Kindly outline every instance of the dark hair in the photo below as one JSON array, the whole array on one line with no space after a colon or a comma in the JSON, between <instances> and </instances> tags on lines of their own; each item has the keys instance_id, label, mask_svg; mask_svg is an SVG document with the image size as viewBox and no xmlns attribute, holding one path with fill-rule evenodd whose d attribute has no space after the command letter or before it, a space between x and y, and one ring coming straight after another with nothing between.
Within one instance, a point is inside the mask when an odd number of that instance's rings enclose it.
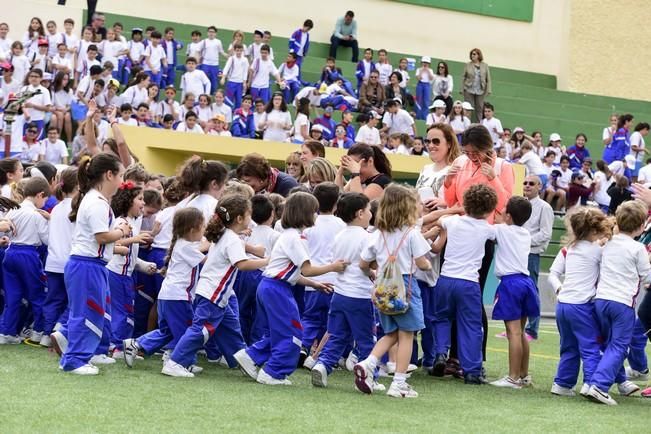
<instances>
[{"instance_id":1,"label":"dark hair","mask_svg":"<svg viewBox=\"0 0 651 434\"><path fill-rule=\"evenodd\" d=\"M197 59L195 57L191 56L189 56L188 58L187 56L185 63L192 62L197 63Z\"/></svg>"},{"instance_id":2,"label":"dark hair","mask_svg":"<svg viewBox=\"0 0 651 434\"><path fill-rule=\"evenodd\" d=\"M319 184L314 188L313 193L319 204L319 213L331 213L333 210L336 204L340 194L340 188L335 183L331 182L324 182Z\"/></svg>"},{"instance_id":3,"label":"dark hair","mask_svg":"<svg viewBox=\"0 0 651 434\"><path fill-rule=\"evenodd\" d=\"M196 112L195 114L194 111L188 111L185 116L185 118L186 122L189 118L193 118L191 117L197 118Z\"/></svg>"},{"instance_id":4,"label":"dark hair","mask_svg":"<svg viewBox=\"0 0 651 434\"><path fill-rule=\"evenodd\" d=\"M335 215L340 218L346 223L349 223L355 219L356 213L360 210L364 210L369 204L369 198L362 193L350 192L342 194L337 202Z\"/></svg>"},{"instance_id":5,"label":"dark hair","mask_svg":"<svg viewBox=\"0 0 651 434\"><path fill-rule=\"evenodd\" d=\"M375 168L381 173L386 175L391 178L392 176L392 170L391 163L386 156L386 154L378 147L359 143L354 145L348 150L347 155L352 156L358 156L366 160L373 158Z\"/></svg>"},{"instance_id":6,"label":"dark hair","mask_svg":"<svg viewBox=\"0 0 651 434\"><path fill-rule=\"evenodd\" d=\"M486 215L494 211L497 205L497 195L494 189L488 185L480 184L476 184L469 187L463 194L463 206L467 215L474 218L482 218Z\"/></svg>"},{"instance_id":7,"label":"dark hair","mask_svg":"<svg viewBox=\"0 0 651 434\"><path fill-rule=\"evenodd\" d=\"M132 104L127 103L123 103L120 107L120 111L128 111L126 110L132 111L133 109L131 105Z\"/></svg>"},{"instance_id":8,"label":"dark hair","mask_svg":"<svg viewBox=\"0 0 651 434\"><path fill-rule=\"evenodd\" d=\"M311 29L314 27L313 21L310 19L306 19L303 24L304 27L307 27Z\"/></svg>"},{"instance_id":9,"label":"dark hair","mask_svg":"<svg viewBox=\"0 0 651 434\"><path fill-rule=\"evenodd\" d=\"M177 239L185 237L191 229L202 229L204 221L204 217L202 211L193 207L180 208L175 212L173 217L172 236L171 243L164 261L164 270L168 267Z\"/></svg>"},{"instance_id":10,"label":"dark hair","mask_svg":"<svg viewBox=\"0 0 651 434\"><path fill-rule=\"evenodd\" d=\"M210 184L213 180L219 185L223 185L227 179L228 171L225 165L219 161L209 160L205 160L201 157L195 155L191 157L184 163L179 172L180 182L185 191L191 194L202 192L208 190Z\"/></svg>"},{"instance_id":11,"label":"dark hair","mask_svg":"<svg viewBox=\"0 0 651 434\"><path fill-rule=\"evenodd\" d=\"M651 129L651 126L646 122L639 122L635 127L634 131L638 132L644 129Z\"/></svg>"},{"instance_id":12,"label":"dark hair","mask_svg":"<svg viewBox=\"0 0 651 434\"><path fill-rule=\"evenodd\" d=\"M494 105L489 102L484 102L483 107L484 110L488 108L489 109L492 111L495 111Z\"/></svg>"},{"instance_id":13,"label":"dark hair","mask_svg":"<svg viewBox=\"0 0 651 434\"><path fill-rule=\"evenodd\" d=\"M274 211L274 206L271 200L267 196L258 194L253 196L251 200L252 210L252 221L259 225L263 223L269 219L272 215Z\"/></svg>"},{"instance_id":14,"label":"dark hair","mask_svg":"<svg viewBox=\"0 0 651 434\"><path fill-rule=\"evenodd\" d=\"M280 111L285 112L287 112L287 105L285 101L281 92L274 92L274 93L269 101L266 106L265 111L266 113L270 113L274 108L274 106L273 102L274 98L279 97L281 98Z\"/></svg>"},{"instance_id":15,"label":"dark hair","mask_svg":"<svg viewBox=\"0 0 651 434\"><path fill-rule=\"evenodd\" d=\"M177 177L171 177L171 181L164 186L164 191L163 196L168 205L172 204L176 204L183 200L187 195L187 193L181 184Z\"/></svg>"},{"instance_id":16,"label":"dark hair","mask_svg":"<svg viewBox=\"0 0 651 434\"><path fill-rule=\"evenodd\" d=\"M251 202L246 198L239 195L230 195L220 200L215 210L215 214L208 224L205 232L205 236L207 240L213 243L218 243L227 228L233 225L239 216L244 216L246 212L251 210Z\"/></svg>"},{"instance_id":17,"label":"dark hair","mask_svg":"<svg viewBox=\"0 0 651 434\"><path fill-rule=\"evenodd\" d=\"M530 201L525 198L521 196L512 196L507 203L506 208L506 212L512 217L513 223L517 226L521 226L528 221L531 216L532 211L532 207Z\"/></svg>"},{"instance_id":18,"label":"dark hair","mask_svg":"<svg viewBox=\"0 0 651 434\"><path fill-rule=\"evenodd\" d=\"M144 190L143 195L144 204L147 206L154 207L154 208L161 209L163 205L162 197L159 191L151 188L149 188Z\"/></svg>"},{"instance_id":19,"label":"dark hair","mask_svg":"<svg viewBox=\"0 0 651 434\"><path fill-rule=\"evenodd\" d=\"M15 172L17 170L18 164L23 164L17 159L10 158L0 159L0 185L4 185L8 183L7 174Z\"/></svg>"},{"instance_id":20,"label":"dark hair","mask_svg":"<svg viewBox=\"0 0 651 434\"><path fill-rule=\"evenodd\" d=\"M303 143L304 147L305 146L309 149L312 154L321 157L325 158L325 149L324 145L320 142L315 140L308 140Z\"/></svg>"},{"instance_id":21,"label":"dark hair","mask_svg":"<svg viewBox=\"0 0 651 434\"><path fill-rule=\"evenodd\" d=\"M101 74L103 70L101 66L97 65L92 65L89 70L89 74L90 76L97 75ZM95 83L96 85L99 80L98 80Z\"/></svg>"},{"instance_id":22,"label":"dark hair","mask_svg":"<svg viewBox=\"0 0 651 434\"><path fill-rule=\"evenodd\" d=\"M57 171L56 167L51 163L47 161L40 161L27 169L26 173L28 177L34 177L39 176L45 179L48 183L52 183L56 177Z\"/></svg>"},{"instance_id":23,"label":"dark hair","mask_svg":"<svg viewBox=\"0 0 651 434\"><path fill-rule=\"evenodd\" d=\"M117 156L107 153L99 153L91 158L83 157L79 163L78 170L78 178L79 190L73 199L72 204L72 209L69 215L70 222L76 222L77 214L80 204L83 198L88 191L102 182L106 173L110 172L114 174L118 174L121 166L121 162Z\"/></svg>"},{"instance_id":24,"label":"dark hair","mask_svg":"<svg viewBox=\"0 0 651 434\"><path fill-rule=\"evenodd\" d=\"M29 71L28 75L31 74L35 74L39 76L39 77L43 77L43 70L39 68L33 68Z\"/></svg>"},{"instance_id":25,"label":"dark hair","mask_svg":"<svg viewBox=\"0 0 651 434\"><path fill-rule=\"evenodd\" d=\"M353 18L355 15L353 11L352 10L348 10L345 15L348 17L349 17Z\"/></svg>"},{"instance_id":26,"label":"dark hair","mask_svg":"<svg viewBox=\"0 0 651 434\"><path fill-rule=\"evenodd\" d=\"M448 76L449 72L448 66L446 62L442 61L440 61L437 66L437 73L440 66L444 66L444 72L443 76L446 77Z\"/></svg>"},{"instance_id":27,"label":"dark hair","mask_svg":"<svg viewBox=\"0 0 651 434\"><path fill-rule=\"evenodd\" d=\"M142 109L140 108L144 108L148 110L149 110L149 105L147 103L143 102L142 102L138 104L137 109L138 110Z\"/></svg>"},{"instance_id":28,"label":"dark hair","mask_svg":"<svg viewBox=\"0 0 651 434\"><path fill-rule=\"evenodd\" d=\"M90 44L87 48L87 52L92 51L98 52L98 48L97 45L93 44Z\"/></svg>"},{"instance_id":29,"label":"dark hair","mask_svg":"<svg viewBox=\"0 0 651 434\"><path fill-rule=\"evenodd\" d=\"M556 154L554 151L550 150L546 152L545 157L546 158L550 156L554 156L555 158Z\"/></svg>"},{"instance_id":30,"label":"dark hair","mask_svg":"<svg viewBox=\"0 0 651 434\"><path fill-rule=\"evenodd\" d=\"M208 27L207 26L207 31L214 30L216 32L218 31L216 27L217 26L212 25Z\"/></svg>"},{"instance_id":31,"label":"dark hair","mask_svg":"<svg viewBox=\"0 0 651 434\"><path fill-rule=\"evenodd\" d=\"M138 197L142 193L143 189L130 183L123 183L118 189L111 199L111 207L114 213L118 217L127 217L129 210L133 203L134 199Z\"/></svg>"},{"instance_id":32,"label":"dark hair","mask_svg":"<svg viewBox=\"0 0 651 434\"><path fill-rule=\"evenodd\" d=\"M566 161L570 162L570 160L568 156L566 155L562 155L560 158L560 162Z\"/></svg>"},{"instance_id":33,"label":"dark hair","mask_svg":"<svg viewBox=\"0 0 651 434\"><path fill-rule=\"evenodd\" d=\"M389 83L391 78L391 77L395 76L397 80L397 81L399 84L402 80L402 74L398 71L394 71L390 74L389 79Z\"/></svg>"},{"instance_id":34,"label":"dark hair","mask_svg":"<svg viewBox=\"0 0 651 434\"><path fill-rule=\"evenodd\" d=\"M150 38L162 39L162 34L158 31L152 31Z\"/></svg>"},{"instance_id":35,"label":"dark hair","mask_svg":"<svg viewBox=\"0 0 651 434\"><path fill-rule=\"evenodd\" d=\"M281 220L281 224L284 229L294 228L298 229L310 227L314 225L315 215L319 208L319 204L317 200L312 194L300 191L290 195L286 200Z\"/></svg>"},{"instance_id":36,"label":"dark hair","mask_svg":"<svg viewBox=\"0 0 651 434\"><path fill-rule=\"evenodd\" d=\"M62 171L60 177L59 182L56 187L54 192L57 200L62 201L67 194L74 192L78 185L77 174L77 167L71 166Z\"/></svg>"},{"instance_id":37,"label":"dark hair","mask_svg":"<svg viewBox=\"0 0 651 434\"><path fill-rule=\"evenodd\" d=\"M482 51L478 48L474 48L470 51L469 56L470 60L472 60L472 53L475 52L476 52L478 56L478 59L481 63L483 60L483 55Z\"/></svg>"},{"instance_id":38,"label":"dark hair","mask_svg":"<svg viewBox=\"0 0 651 434\"><path fill-rule=\"evenodd\" d=\"M255 177L263 181L268 179L271 171L271 167L265 157L257 153L252 153L244 156L240 162L236 170L236 176L240 179L245 176Z\"/></svg>"},{"instance_id":39,"label":"dark hair","mask_svg":"<svg viewBox=\"0 0 651 434\"><path fill-rule=\"evenodd\" d=\"M374 199L369 202L371 210L371 218L368 225L375 226L375 221L376 219L379 206L379 199Z\"/></svg>"},{"instance_id":40,"label":"dark hair","mask_svg":"<svg viewBox=\"0 0 651 434\"><path fill-rule=\"evenodd\" d=\"M482 125L476 124L468 127L462 134L462 146L470 145L476 148L481 152L486 152L493 149L493 140L488 130Z\"/></svg>"},{"instance_id":41,"label":"dark hair","mask_svg":"<svg viewBox=\"0 0 651 434\"><path fill-rule=\"evenodd\" d=\"M297 108L296 113L301 113L309 117L310 115L309 110L310 102L311 101L307 98L304 97L299 99Z\"/></svg>"},{"instance_id":42,"label":"dark hair","mask_svg":"<svg viewBox=\"0 0 651 434\"><path fill-rule=\"evenodd\" d=\"M146 80L150 76L144 71L139 71L135 76L131 83L129 83L129 86L133 86L138 84Z\"/></svg>"},{"instance_id":43,"label":"dark hair","mask_svg":"<svg viewBox=\"0 0 651 434\"><path fill-rule=\"evenodd\" d=\"M623 128L626 122L630 122L633 121L634 117L632 114L626 114L622 115L618 118L617 129Z\"/></svg>"},{"instance_id":44,"label":"dark hair","mask_svg":"<svg viewBox=\"0 0 651 434\"><path fill-rule=\"evenodd\" d=\"M124 173L123 177L124 181L130 180L139 183L145 183L149 179L149 175L146 171L144 167L141 163L135 163L127 167Z\"/></svg>"},{"instance_id":45,"label":"dark hair","mask_svg":"<svg viewBox=\"0 0 651 434\"><path fill-rule=\"evenodd\" d=\"M268 44L263 44L260 49L261 53L263 51L270 52L270 48Z\"/></svg>"},{"instance_id":46,"label":"dark hair","mask_svg":"<svg viewBox=\"0 0 651 434\"><path fill-rule=\"evenodd\" d=\"M42 193L46 196L50 196L50 186L47 180L43 178L39 177L32 177L24 180L23 189L23 197L35 197L37 194Z\"/></svg>"},{"instance_id":47,"label":"dark hair","mask_svg":"<svg viewBox=\"0 0 651 434\"><path fill-rule=\"evenodd\" d=\"M275 193L269 193L267 196L273 204L274 208L274 224L280 219L283 213L284 207L285 199L282 195Z\"/></svg>"},{"instance_id":48,"label":"dark hair","mask_svg":"<svg viewBox=\"0 0 651 434\"><path fill-rule=\"evenodd\" d=\"M171 31L174 31L174 28L169 26L164 29L164 33L166 34Z\"/></svg>"},{"instance_id":49,"label":"dark hair","mask_svg":"<svg viewBox=\"0 0 651 434\"><path fill-rule=\"evenodd\" d=\"M151 32L155 30L156 29L155 26L150 25L145 28L145 32Z\"/></svg>"},{"instance_id":50,"label":"dark hair","mask_svg":"<svg viewBox=\"0 0 651 434\"><path fill-rule=\"evenodd\" d=\"M60 71L56 73L56 74L52 84L53 92L57 92L61 90L63 90L67 93L71 88L72 80L69 79L67 84L63 87L63 79L66 75L70 78L69 74L62 71Z\"/></svg>"},{"instance_id":51,"label":"dark hair","mask_svg":"<svg viewBox=\"0 0 651 434\"><path fill-rule=\"evenodd\" d=\"M579 137L583 137L586 143L588 140L586 134L582 133L578 133L575 138L575 142Z\"/></svg>"},{"instance_id":52,"label":"dark hair","mask_svg":"<svg viewBox=\"0 0 651 434\"><path fill-rule=\"evenodd\" d=\"M252 103L253 101L253 99L251 95L249 94L247 94L242 97L242 101L248 100L248 101Z\"/></svg>"},{"instance_id":53,"label":"dark hair","mask_svg":"<svg viewBox=\"0 0 651 434\"><path fill-rule=\"evenodd\" d=\"M39 24L40 28L36 31L39 33L39 36L44 37L45 35L44 27L42 21L39 17L32 17L28 26L27 32L30 37L33 31L31 27L31 25L32 21L36 20Z\"/></svg>"}]
</instances>

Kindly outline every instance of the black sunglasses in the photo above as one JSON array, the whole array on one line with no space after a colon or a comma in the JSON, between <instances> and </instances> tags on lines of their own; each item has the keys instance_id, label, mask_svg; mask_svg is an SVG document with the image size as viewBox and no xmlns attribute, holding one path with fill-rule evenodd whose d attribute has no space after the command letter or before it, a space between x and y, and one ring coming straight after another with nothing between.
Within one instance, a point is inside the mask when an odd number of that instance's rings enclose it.
<instances>
[{"instance_id":1,"label":"black sunglasses","mask_svg":"<svg viewBox=\"0 0 651 434\"><path fill-rule=\"evenodd\" d=\"M532 181L524 181L523 184L525 186L536 186L537 184L536 182Z\"/></svg>"},{"instance_id":2,"label":"black sunglasses","mask_svg":"<svg viewBox=\"0 0 651 434\"><path fill-rule=\"evenodd\" d=\"M431 144L436 145L440 144L440 139L438 138L434 138L430 139L428 138L424 138L423 140L423 144L426 145L427 145Z\"/></svg>"}]
</instances>

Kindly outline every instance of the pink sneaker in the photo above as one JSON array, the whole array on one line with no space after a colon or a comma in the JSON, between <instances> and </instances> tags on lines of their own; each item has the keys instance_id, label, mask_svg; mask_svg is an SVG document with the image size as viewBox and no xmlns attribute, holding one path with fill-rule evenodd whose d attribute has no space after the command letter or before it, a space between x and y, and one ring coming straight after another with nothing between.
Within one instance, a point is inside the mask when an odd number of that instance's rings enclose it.
<instances>
[{"instance_id":1,"label":"pink sneaker","mask_svg":"<svg viewBox=\"0 0 651 434\"><path fill-rule=\"evenodd\" d=\"M532 342L533 341L537 339L535 338L529 334L525 332L526 338L528 342Z\"/></svg>"},{"instance_id":2,"label":"pink sneaker","mask_svg":"<svg viewBox=\"0 0 651 434\"><path fill-rule=\"evenodd\" d=\"M641 391L641 396L645 398L651 398L651 387L648 387Z\"/></svg>"},{"instance_id":3,"label":"pink sneaker","mask_svg":"<svg viewBox=\"0 0 651 434\"><path fill-rule=\"evenodd\" d=\"M506 331L503 332L495 335L496 338L500 338L505 339L507 338L507 334Z\"/></svg>"}]
</instances>

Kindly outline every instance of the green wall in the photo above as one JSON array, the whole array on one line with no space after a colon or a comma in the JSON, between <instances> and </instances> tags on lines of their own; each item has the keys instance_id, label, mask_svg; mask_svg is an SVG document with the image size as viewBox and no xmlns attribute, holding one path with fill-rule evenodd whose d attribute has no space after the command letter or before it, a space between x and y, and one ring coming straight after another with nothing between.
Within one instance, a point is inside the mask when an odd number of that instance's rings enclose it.
<instances>
[{"instance_id":1,"label":"green wall","mask_svg":"<svg viewBox=\"0 0 651 434\"><path fill-rule=\"evenodd\" d=\"M533 22L533 14L534 0L395 0L401 2L430 7L448 9L463 12L528 22Z\"/></svg>"}]
</instances>

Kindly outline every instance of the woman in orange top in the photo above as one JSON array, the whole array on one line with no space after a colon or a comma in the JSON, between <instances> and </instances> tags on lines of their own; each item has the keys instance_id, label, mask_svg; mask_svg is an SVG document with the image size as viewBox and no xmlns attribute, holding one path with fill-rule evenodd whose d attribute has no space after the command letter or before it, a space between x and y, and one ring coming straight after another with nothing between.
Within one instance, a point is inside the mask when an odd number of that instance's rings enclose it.
<instances>
[{"instance_id":1,"label":"woman in orange top","mask_svg":"<svg viewBox=\"0 0 651 434\"><path fill-rule=\"evenodd\" d=\"M471 186L477 184L484 184L493 188L497 194L498 200L495 213L487 219L490 224L494 223L496 218L499 220L512 194L514 183L514 174L511 164L497 157L493 149L493 143L490 133L483 125L472 125L462 133L462 151L463 155L457 158L449 169L444 183L445 189L444 194L445 200L449 208L460 208L463 204L463 194ZM485 253L479 277L482 296L488 273L494 254L494 242L488 241L485 246ZM482 321L484 330L483 345L484 361L486 358L487 328L487 319L485 311L482 306ZM454 345L456 337L452 336L453 347L450 352L450 358L456 355Z\"/></svg>"}]
</instances>

